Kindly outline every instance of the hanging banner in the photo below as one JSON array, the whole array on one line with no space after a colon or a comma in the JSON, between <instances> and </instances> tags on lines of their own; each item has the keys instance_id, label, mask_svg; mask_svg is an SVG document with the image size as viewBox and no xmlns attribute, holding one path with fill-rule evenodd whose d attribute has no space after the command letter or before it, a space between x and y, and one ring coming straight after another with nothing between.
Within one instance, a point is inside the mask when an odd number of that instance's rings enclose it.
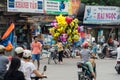
<instances>
[{"instance_id":1,"label":"hanging banner","mask_svg":"<svg viewBox=\"0 0 120 80\"><path fill-rule=\"evenodd\" d=\"M79 7L80 7L80 2L81 4L80 0L69 0L69 15L77 15Z\"/></svg>"},{"instance_id":2,"label":"hanging banner","mask_svg":"<svg viewBox=\"0 0 120 80\"><path fill-rule=\"evenodd\" d=\"M44 7L45 5L45 13L48 14L68 14L68 0L44 0L45 4Z\"/></svg>"},{"instance_id":3,"label":"hanging banner","mask_svg":"<svg viewBox=\"0 0 120 80\"><path fill-rule=\"evenodd\" d=\"M10 12L24 12L37 13L43 13L43 0L7 0L7 11Z\"/></svg>"},{"instance_id":4,"label":"hanging banner","mask_svg":"<svg viewBox=\"0 0 120 80\"><path fill-rule=\"evenodd\" d=\"M90 24L113 24L120 23L120 7L106 6L86 6L84 17L83 23Z\"/></svg>"}]
</instances>

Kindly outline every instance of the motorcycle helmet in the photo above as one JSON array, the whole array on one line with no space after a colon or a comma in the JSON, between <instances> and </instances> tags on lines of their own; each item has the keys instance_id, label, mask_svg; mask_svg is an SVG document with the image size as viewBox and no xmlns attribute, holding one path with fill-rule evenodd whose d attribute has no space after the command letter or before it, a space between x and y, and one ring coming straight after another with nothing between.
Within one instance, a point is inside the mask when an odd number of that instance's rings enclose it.
<instances>
[{"instance_id":1,"label":"motorcycle helmet","mask_svg":"<svg viewBox=\"0 0 120 80\"><path fill-rule=\"evenodd\" d=\"M15 50L16 54L20 54L24 52L24 49L22 47L19 47L15 48Z\"/></svg>"},{"instance_id":2,"label":"motorcycle helmet","mask_svg":"<svg viewBox=\"0 0 120 80\"><path fill-rule=\"evenodd\" d=\"M32 55L30 50L24 50L23 56L24 58L28 58L32 56L30 55Z\"/></svg>"},{"instance_id":3,"label":"motorcycle helmet","mask_svg":"<svg viewBox=\"0 0 120 80\"><path fill-rule=\"evenodd\" d=\"M84 42L82 45L83 49L84 48L88 47L89 43L88 42Z\"/></svg>"},{"instance_id":4,"label":"motorcycle helmet","mask_svg":"<svg viewBox=\"0 0 120 80\"><path fill-rule=\"evenodd\" d=\"M0 51L1 53L5 51L5 47L2 45L0 45Z\"/></svg>"}]
</instances>

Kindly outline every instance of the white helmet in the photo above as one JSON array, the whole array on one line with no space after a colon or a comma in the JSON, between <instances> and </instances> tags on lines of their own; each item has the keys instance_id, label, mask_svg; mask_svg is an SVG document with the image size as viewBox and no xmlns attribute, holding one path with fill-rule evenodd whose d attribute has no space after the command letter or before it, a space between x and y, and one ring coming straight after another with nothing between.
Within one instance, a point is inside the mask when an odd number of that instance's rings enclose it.
<instances>
[{"instance_id":1,"label":"white helmet","mask_svg":"<svg viewBox=\"0 0 120 80\"><path fill-rule=\"evenodd\" d=\"M29 50L24 50L23 57L27 58L30 57L31 57L31 51Z\"/></svg>"},{"instance_id":2,"label":"white helmet","mask_svg":"<svg viewBox=\"0 0 120 80\"><path fill-rule=\"evenodd\" d=\"M0 52L4 52L5 51L5 47L2 45L0 45Z\"/></svg>"},{"instance_id":3,"label":"white helmet","mask_svg":"<svg viewBox=\"0 0 120 80\"><path fill-rule=\"evenodd\" d=\"M24 49L21 47L17 47L16 49L15 47L15 52L18 54L20 54L24 52Z\"/></svg>"}]
</instances>

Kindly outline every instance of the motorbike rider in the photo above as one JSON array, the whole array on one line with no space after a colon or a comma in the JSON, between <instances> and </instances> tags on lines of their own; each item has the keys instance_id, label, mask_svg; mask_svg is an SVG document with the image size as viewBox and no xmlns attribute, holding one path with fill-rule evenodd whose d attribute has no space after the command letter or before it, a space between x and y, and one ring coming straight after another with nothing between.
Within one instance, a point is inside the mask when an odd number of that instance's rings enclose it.
<instances>
[{"instance_id":1,"label":"motorbike rider","mask_svg":"<svg viewBox=\"0 0 120 80\"><path fill-rule=\"evenodd\" d=\"M115 66L115 68L118 74L120 74L120 46L119 44L117 50L116 48L117 54L117 62Z\"/></svg>"},{"instance_id":2,"label":"motorbike rider","mask_svg":"<svg viewBox=\"0 0 120 80\"><path fill-rule=\"evenodd\" d=\"M34 74L38 77L43 78L47 78L47 76L41 73L36 69L35 65L31 62L30 63L31 59L31 51L29 50L24 50L23 57L23 59L25 62L23 66L23 72L25 76L25 79L27 80L31 80L30 76L31 78L31 74Z\"/></svg>"},{"instance_id":3,"label":"motorbike rider","mask_svg":"<svg viewBox=\"0 0 120 80\"><path fill-rule=\"evenodd\" d=\"M93 68L92 63L90 61L90 57L92 56L95 57L94 54L93 56L89 49L87 49L88 47L88 43L86 42L87 43L83 43L82 45L83 49L80 51L81 62L82 61L86 64L87 64L89 69L91 73L94 78L94 80L96 80L96 76L94 71ZM91 56L90 56L90 55L91 55Z\"/></svg>"},{"instance_id":4,"label":"motorbike rider","mask_svg":"<svg viewBox=\"0 0 120 80\"><path fill-rule=\"evenodd\" d=\"M7 66L9 62L8 58L4 55L5 53L5 47L2 45L0 45L0 80L3 80L3 77L7 70Z\"/></svg>"},{"instance_id":5,"label":"motorbike rider","mask_svg":"<svg viewBox=\"0 0 120 80\"><path fill-rule=\"evenodd\" d=\"M117 52L117 61L120 61L120 45L118 45Z\"/></svg>"}]
</instances>

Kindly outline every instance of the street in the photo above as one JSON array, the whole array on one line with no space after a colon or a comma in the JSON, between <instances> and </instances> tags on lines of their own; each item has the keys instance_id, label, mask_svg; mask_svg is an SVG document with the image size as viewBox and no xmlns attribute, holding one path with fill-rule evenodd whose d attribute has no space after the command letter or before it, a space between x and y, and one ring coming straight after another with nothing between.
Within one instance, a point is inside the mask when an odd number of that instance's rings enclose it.
<instances>
[{"instance_id":1,"label":"street","mask_svg":"<svg viewBox=\"0 0 120 80\"><path fill-rule=\"evenodd\" d=\"M47 70L45 74L49 77L48 78L43 80L78 80L77 73L77 71L76 62L80 60L78 58L74 59L70 58L64 58L64 64L60 65L62 64L54 64L53 60L52 62L51 60L51 64L48 65L47 62L47 58L41 60L41 64L40 71L43 72L41 71L44 64L45 65L46 63L47 67ZM117 74L114 68L115 64L116 64L115 59L98 59L97 61L96 59L97 69L97 80L118 80L120 79L120 75Z\"/></svg>"}]
</instances>

